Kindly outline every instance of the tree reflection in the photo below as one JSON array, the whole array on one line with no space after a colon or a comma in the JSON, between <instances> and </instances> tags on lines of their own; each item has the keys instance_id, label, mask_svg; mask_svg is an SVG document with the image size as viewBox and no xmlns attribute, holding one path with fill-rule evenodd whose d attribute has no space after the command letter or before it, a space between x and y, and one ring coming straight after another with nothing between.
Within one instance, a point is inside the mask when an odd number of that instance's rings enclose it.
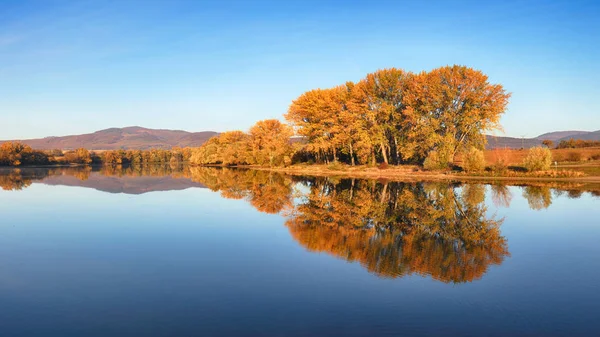
<instances>
[{"instance_id":1,"label":"tree reflection","mask_svg":"<svg viewBox=\"0 0 600 337\"><path fill-rule=\"evenodd\" d=\"M412 184L349 179L309 178L295 179L275 173L262 171L227 169L193 168L189 171L193 179L220 193L223 197L246 200L260 211L270 213L283 213L286 217L285 223L294 239L311 251L327 253L346 260L358 262L371 272L381 277L401 277L414 274L426 275L443 282L468 282L481 278L491 265L500 264L508 254L506 239L501 236L499 228L503 220L488 219L484 205L485 185L467 185L440 183L422 183Z\"/></svg>"},{"instance_id":2,"label":"tree reflection","mask_svg":"<svg viewBox=\"0 0 600 337\"><path fill-rule=\"evenodd\" d=\"M499 184L491 184L492 200L496 207L502 207L509 208L513 197L511 192L507 185Z\"/></svg>"},{"instance_id":3,"label":"tree reflection","mask_svg":"<svg viewBox=\"0 0 600 337\"><path fill-rule=\"evenodd\" d=\"M552 197L550 187L544 186L524 186L523 189L523 195L527 200L530 208L534 210L540 210L548 208L552 202Z\"/></svg>"},{"instance_id":4,"label":"tree reflection","mask_svg":"<svg viewBox=\"0 0 600 337\"><path fill-rule=\"evenodd\" d=\"M506 239L500 235L499 228L503 220L486 219L486 210L483 204L484 186L478 185L469 186L461 191L457 186L445 184L421 183L416 184L359 182L343 182L336 185L323 181L315 181L303 203L297 205L295 213L285 222L293 237L309 250L328 253L347 260L359 262L370 271L382 277L401 277L412 274L427 275L444 282L468 282L481 278L490 265L500 264L508 254Z\"/></svg>"},{"instance_id":5,"label":"tree reflection","mask_svg":"<svg viewBox=\"0 0 600 337\"><path fill-rule=\"evenodd\" d=\"M222 197L233 199L245 199L258 210L266 213L275 214L291 208L292 204L292 182L291 178L272 172L253 170L244 170L223 168L191 167L189 170L191 179L205 185L213 191L220 191Z\"/></svg>"}]
</instances>

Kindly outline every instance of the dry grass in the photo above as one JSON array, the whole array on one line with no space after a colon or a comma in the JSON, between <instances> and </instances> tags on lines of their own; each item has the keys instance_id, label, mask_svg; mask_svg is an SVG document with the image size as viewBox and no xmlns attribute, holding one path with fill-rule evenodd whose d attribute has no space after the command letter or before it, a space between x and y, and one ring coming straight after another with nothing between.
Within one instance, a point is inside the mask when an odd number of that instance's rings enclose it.
<instances>
[{"instance_id":1,"label":"dry grass","mask_svg":"<svg viewBox=\"0 0 600 337\"><path fill-rule=\"evenodd\" d=\"M383 179L393 181L468 181L472 180L487 181L552 181L561 182L571 181L600 183L600 174L592 175L580 172L579 168L573 169L569 168L536 172L526 172L517 170L513 168L505 170L501 175L489 170L478 174L471 174L449 171L426 171L418 166L410 165L395 166L391 165L384 169L365 165L353 166L343 164L329 165L312 165L300 164L287 167L270 168L251 166L249 167L261 170L275 171L298 176L318 176L356 178Z\"/></svg>"},{"instance_id":2,"label":"dry grass","mask_svg":"<svg viewBox=\"0 0 600 337\"><path fill-rule=\"evenodd\" d=\"M559 162L574 162L596 160L600 157L600 148L582 148L578 149L551 149L553 160ZM511 149L494 149L494 150L485 150L485 158L488 165L491 165L499 160L505 160L508 165L518 166L522 163L528 152L528 149L523 150Z\"/></svg>"}]
</instances>

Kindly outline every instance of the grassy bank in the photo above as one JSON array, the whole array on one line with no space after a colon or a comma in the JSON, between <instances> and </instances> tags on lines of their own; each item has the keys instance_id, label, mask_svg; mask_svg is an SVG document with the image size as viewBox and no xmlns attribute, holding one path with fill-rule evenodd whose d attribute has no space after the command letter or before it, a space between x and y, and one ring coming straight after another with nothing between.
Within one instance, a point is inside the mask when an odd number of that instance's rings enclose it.
<instances>
[{"instance_id":1,"label":"grassy bank","mask_svg":"<svg viewBox=\"0 0 600 337\"><path fill-rule=\"evenodd\" d=\"M506 181L523 182L528 181L551 182L563 182L600 183L600 161L595 161L578 164L560 165L555 169L541 173L531 173L523 172L518 169L510 169L501 174L496 174L490 171L477 174L469 174L458 171L427 171L418 166L407 165L399 166L391 165L384 169L370 166L352 166L340 164L320 165L294 165L287 167L276 167L272 168L248 166L254 169L280 172L292 175L315 176L323 176L357 178L382 179L394 181L483 181L487 182L500 181ZM578 170L584 166L586 170Z\"/></svg>"}]
</instances>

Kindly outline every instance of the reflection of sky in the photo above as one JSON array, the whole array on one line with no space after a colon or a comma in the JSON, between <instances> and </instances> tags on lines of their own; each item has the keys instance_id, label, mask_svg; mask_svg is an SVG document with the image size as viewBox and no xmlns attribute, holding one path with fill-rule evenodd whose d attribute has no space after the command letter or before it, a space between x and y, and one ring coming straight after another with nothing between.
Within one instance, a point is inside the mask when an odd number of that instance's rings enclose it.
<instances>
[{"instance_id":1,"label":"reflection of sky","mask_svg":"<svg viewBox=\"0 0 600 337\"><path fill-rule=\"evenodd\" d=\"M124 335L167 336L175 330L180 335L253 335L277 333L288 335L329 335L360 336L374 332L396 332L444 335L479 335L484 331L500 336L529 332L563 335L588 335L589 329L598 329L600 266L600 235L598 199L585 194L579 199L554 197L550 208L540 211L530 210L520 188L510 187L513 197L510 208L497 208L489 201L489 212L506 219L502 227L511 255L499 266L492 266L482 279L472 283L452 285L417 276L394 279L381 279L361 267L324 254L309 253L292 240L281 216L259 213L246 201L224 199L207 189L149 193L141 195L109 194L90 189L35 184L25 190L14 192L0 191L0 324L0 330L13 337L26 330L31 335L84 335L89 336Z\"/></svg>"}]
</instances>

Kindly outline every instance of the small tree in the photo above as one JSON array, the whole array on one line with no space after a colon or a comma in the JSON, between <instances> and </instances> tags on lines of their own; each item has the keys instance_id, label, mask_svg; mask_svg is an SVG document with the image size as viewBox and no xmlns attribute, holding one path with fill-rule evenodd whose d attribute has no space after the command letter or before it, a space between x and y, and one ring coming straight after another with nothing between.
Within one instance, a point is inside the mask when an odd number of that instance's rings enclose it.
<instances>
[{"instance_id":1,"label":"small tree","mask_svg":"<svg viewBox=\"0 0 600 337\"><path fill-rule=\"evenodd\" d=\"M463 169L467 172L482 172L485 168L486 164L483 151L480 150L474 147L470 147L470 149L464 154L463 165Z\"/></svg>"},{"instance_id":2,"label":"small tree","mask_svg":"<svg viewBox=\"0 0 600 337\"><path fill-rule=\"evenodd\" d=\"M523 162L523 166L529 171L541 171L550 169L552 162L552 155L551 151L547 148L541 147L535 147L530 149L526 157Z\"/></svg>"},{"instance_id":3,"label":"small tree","mask_svg":"<svg viewBox=\"0 0 600 337\"><path fill-rule=\"evenodd\" d=\"M544 145L548 148L552 148L554 146L554 142L551 140L543 140L542 143Z\"/></svg>"},{"instance_id":4,"label":"small tree","mask_svg":"<svg viewBox=\"0 0 600 337\"><path fill-rule=\"evenodd\" d=\"M433 151L430 151L423 163L423 165L424 169L429 170L435 170L444 169L448 167L448 161L443 158L436 150L431 150Z\"/></svg>"}]
</instances>

